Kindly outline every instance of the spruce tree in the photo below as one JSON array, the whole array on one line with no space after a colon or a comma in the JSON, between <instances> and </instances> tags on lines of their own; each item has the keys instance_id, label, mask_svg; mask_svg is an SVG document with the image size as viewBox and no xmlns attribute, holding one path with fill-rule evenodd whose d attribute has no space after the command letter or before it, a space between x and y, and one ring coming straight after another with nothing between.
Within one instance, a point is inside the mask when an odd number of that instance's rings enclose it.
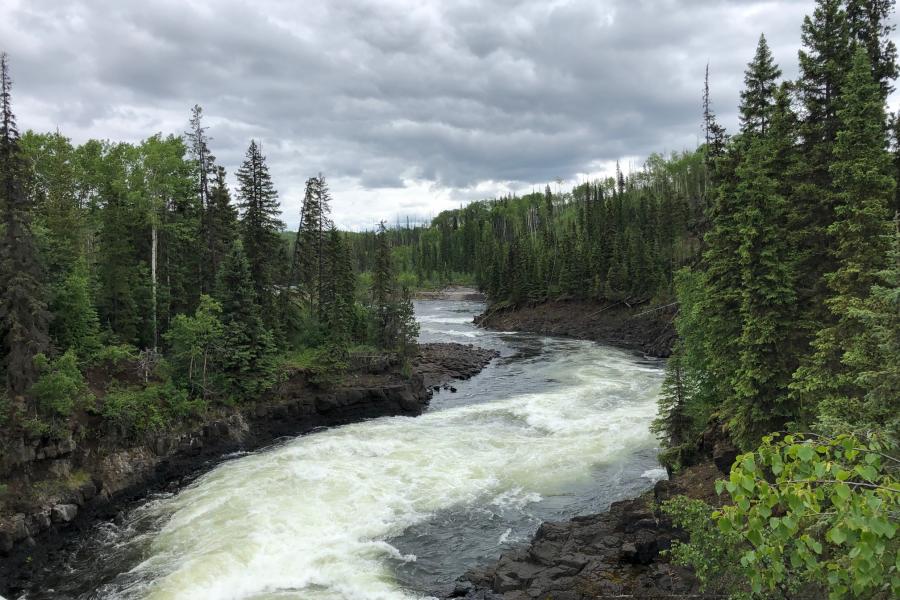
<instances>
[{"instance_id":1,"label":"spruce tree","mask_svg":"<svg viewBox=\"0 0 900 600\"><path fill-rule=\"evenodd\" d=\"M241 211L240 226L244 249L254 284L255 294L271 327L275 325L272 321L275 317L273 283L276 275L278 250L282 243L280 232L285 226L279 219L280 209L277 193L272 182L265 160L257 143L253 139L248 148L245 159L237 173L239 188L239 199L237 205Z\"/></svg>"},{"instance_id":2,"label":"spruce tree","mask_svg":"<svg viewBox=\"0 0 900 600\"><path fill-rule=\"evenodd\" d=\"M846 10L849 33L854 40L865 48L872 66L873 76L881 88L883 100L887 100L888 96L893 89L893 81L898 76L897 49L891 37L896 27L890 20L895 6L895 0L846 0Z\"/></svg>"},{"instance_id":3,"label":"spruce tree","mask_svg":"<svg viewBox=\"0 0 900 600\"><path fill-rule=\"evenodd\" d=\"M25 168L19 146L19 137L11 102L11 81L7 56L4 52L0 57L0 206L3 228L0 240L0 326L3 336L3 364L5 368L6 386L15 403L21 406L25 395L39 375L34 359L36 355L47 352L49 344L49 316L41 266L36 255L35 241L31 228L31 207L25 192Z\"/></svg>"},{"instance_id":4,"label":"spruce tree","mask_svg":"<svg viewBox=\"0 0 900 600\"><path fill-rule=\"evenodd\" d=\"M215 180L213 181L210 193L210 204L206 212L209 241L208 268L214 274L218 273L219 267L229 253L237 235L238 214L236 208L231 202L230 192L227 186L225 169L219 165L216 170Z\"/></svg>"},{"instance_id":5,"label":"spruce tree","mask_svg":"<svg viewBox=\"0 0 900 600\"><path fill-rule=\"evenodd\" d=\"M737 341L738 361L731 384L731 393L725 400L725 414L729 416L733 437L744 449L756 448L762 435L778 429L799 416L797 407L788 400L788 386L797 364L794 327L796 316L795 261L787 227L788 201L779 189L779 183L790 165L795 142L792 115L786 89L781 88L772 99L771 125L765 134L743 139L738 142L747 146L736 172L738 182L736 190L740 202L735 222L742 236L737 256L740 278L740 335Z\"/></svg>"},{"instance_id":6,"label":"spruce tree","mask_svg":"<svg viewBox=\"0 0 900 600\"><path fill-rule=\"evenodd\" d=\"M744 82L745 86L741 93L740 114L741 130L744 135L760 134L764 136L770 123L774 96L777 85L777 80L781 75L781 71L775 63L764 35L760 35L755 56L745 72Z\"/></svg>"},{"instance_id":7,"label":"spruce tree","mask_svg":"<svg viewBox=\"0 0 900 600\"><path fill-rule=\"evenodd\" d=\"M859 375L848 363L848 358L865 332L865 325L860 316L873 287L881 282L877 274L885 270L892 231L889 210L895 189L890 155L885 148L884 132L885 115L880 86L872 77L871 65L865 48L859 48L854 55L853 65L845 84L838 113L841 125L834 148L834 160L830 168L836 192L835 218L827 230L833 241L832 256L837 268L824 277L830 295L825 302L831 316L816 335L813 354L807 363L796 372L794 387L801 399L809 403L819 403L821 421L854 425L866 391L859 383Z\"/></svg>"},{"instance_id":8,"label":"spruce tree","mask_svg":"<svg viewBox=\"0 0 900 600\"><path fill-rule=\"evenodd\" d=\"M263 323L262 310L257 300L250 264L246 256L241 242L237 240L223 263L217 278L216 297L222 308L222 323L224 331L221 363L225 386L232 398L240 400L253 398L272 384L274 345L271 332Z\"/></svg>"},{"instance_id":9,"label":"spruce tree","mask_svg":"<svg viewBox=\"0 0 900 600\"><path fill-rule=\"evenodd\" d=\"M391 316L394 291L394 273L390 247L385 224L382 220L377 227L375 257L371 293L376 343L382 347L390 347L393 341Z\"/></svg>"},{"instance_id":10,"label":"spruce tree","mask_svg":"<svg viewBox=\"0 0 900 600\"><path fill-rule=\"evenodd\" d=\"M301 211L301 219L296 238L292 266L293 274L292 279L301 285L309 309L315 312L319 318L324 318L322 297L327 258L328 232L331 226L328 216L330 212L330 193L323 174L307 179L305 195Z\"/></svg>"},{"instance_id":11,"label":"spruce tree","mask_svg":"<svg viewBox=\"0 0 900 600\"><path fill-rule=\"evenodd\" d=\"M333 225L329 231L328 239L325 284L322 289L326 290L323 306L330 337L340 344L345 345L349 344L353 329L355 280L350 253L337 229Z\"/></svg>"}]
</instances>

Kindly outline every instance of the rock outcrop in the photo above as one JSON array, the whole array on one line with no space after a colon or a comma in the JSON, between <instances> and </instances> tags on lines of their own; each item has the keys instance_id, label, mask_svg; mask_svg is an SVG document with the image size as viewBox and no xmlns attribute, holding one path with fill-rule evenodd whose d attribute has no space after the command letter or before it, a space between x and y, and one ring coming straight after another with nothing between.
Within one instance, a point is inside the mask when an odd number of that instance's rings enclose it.
<instances>
[{"instance_id":1,"label":"rock outcrop","mask_svg":"<svg viewBox=\"0 0 900 600\"><path fill-rule=\"evenodd\" d=\"M494 307L475 319L479 325L492 329L530 332L547 335L554 335L601 342L639 351L651 356L664 358L670 356L676 337L674 325L675 306L629 305L622 303L605 303L570 300L559 300L550 302L513 308L501 306Z\"/></svg>"},{"instance_id":2,"label":"rock outcrop","mask_svg":"<svg viewBox=\"0 0 900 600\"><path fill-rule=\"evenodd\" d=\"M413 364L415 371L422 375L426 387L431 389L445 385L453 380L465 380L478 373L495 358L499 356L499 352L474 346L455 343L433 343L421 346Z\"/></svg>"},{"instance_id":3,"label":"rock outcrop","mask_svg":"<svg viewBox=\"0 0 900 600\"><path fill-rule=\"evenodd\" d=\"M714 502L713 483L721 474L713 465L706 463L688 469L674 480L658 482L653 491L635 499L613 503L608 512L574 518L568 521L543 523L528 546L503 555L496 563L486 568L474 570L459 579L449 597L471 600L583 600L605 598L672 598L683 597L702 598L697 581L689 570L672 564L660 553L671 546L672 541L684 537L659 510L658 503L680 493Z\"/></svg>"}]
</instances>

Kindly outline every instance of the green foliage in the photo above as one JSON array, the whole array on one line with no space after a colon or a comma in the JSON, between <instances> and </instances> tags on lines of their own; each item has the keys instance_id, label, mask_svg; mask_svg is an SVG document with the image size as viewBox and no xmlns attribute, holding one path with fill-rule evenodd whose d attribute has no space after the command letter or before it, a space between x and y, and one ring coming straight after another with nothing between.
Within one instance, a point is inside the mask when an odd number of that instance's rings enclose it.
<instances>
[{"instance_id":1,"label":"green foliage","mask_svg":"<svg viewBox=\"0 0 900 600\"><path fill-rule=\"evenodd\" d=\"M51 325L51 333L58 347L72 349L84 358L97 351L100 345L99 320L92 302L92 292L85 261L79 261L71 272L55 291L51 307L54 316Z\"/></svg>"},{"instance_id":2,"label":"green foliage","mask_svg":"<svg viewBox=\"0 0 900 600\"><path fill-rule=\"evenodd\" d=\"M103 346L93 353L91 359L94 364L99 364L118 365L122 363L137 359L138 352L137 348L128 344L115 344L113 345L107 345Z\"/></svg>"},{"instance_id":3,"label":"green foliage","mask_svg":"<svg viewBox=\"0 0 900 600\"><path fill-rule=\"evenodd\" d=\"M100 405L100 414L111 423L117 426L122 433L128 436L138 438L146 434L163 430L182 423L186 420L202 414L206 407L205 401L200 398L192 398L185 390L179 389L170 383L152 384L139 388L115 386L108 390Z\"/></svg>"},{"instance_id":4,"label":"green foliage","mask_svg":"<svg viewBox=\"0 0 900 600\"><path fill-rule=\"evenodd\" d=\"M717 492L727 491L733 503L712 514L721 535L740 551L740 558L730 568L739 572L757 598L790 598L802 591L809 594L815 589L826 591L829 598L891 598L900 594L900 575L897 565L900 539L897 535L897 516L900 509L900 486L897 479L900 461L894 454L897 448L875 438L864 441L846 434L831 438L816 436L766 436L760 449L738 457L728 480L717 482ZM682 553L686 563L703 568L704 548L696 546L696 554ZM698 540L704 540L709 530L702 524ZM737 534L740 544L733 542Z\"/></svg>"},{"instance_id":5,"label":"green foliage","mask_svg":"<svg viewBox=\"0 0 900 600\"><path fill-rule=\"evenodd\" d=\"M224 331L221 319L222 306L208 295L202 295L197 309L193 317L177 315L164 337L170 348L170 355L178 383L187 389L191 395L198 395L206 398L217 393L216 377L220 368L221 356L224 350Z\"/></svg>"},{"instance_id":6,"label":"green foliage","mask_svg":"<svg viewBox=\"0 0 900 600\"><path fill-rule=\"evenodd\" d=\"M89 408L94 398L87 388L84 378L79 368L76 352L72 349L51 362L44 354L38 354L35 358L35 363L40 374L36 382L31 386L29 393L34 399L40 414L51 419L68 419L76 408Z\"/></svg>"},{"instance_id":7,"label":"green foliage","mask_svg":"<svg viewBox=\"0 0 900 600\"><path fill-rule=\"evenodd\" d=\"M744 582L741 574L735 571L734 566L740 563L742 537L735 531L722 531L711 518L714 509L702 501L692 499L682 496L678 496L662 504L662 512L670 517L674 525L690 533L690 543L685 543L675 539L668 553L675 564L692 567L705 592L716 594L730 594L737 596L736 592L742 589Z\"/></svg>"},{"instance_id":8,"label":"green foliage","mask_svg":"<svg viewBox=\"0 0 900 600\"><path fill-rule=\"evenodd\" d=\"M256 295L248 261L244 253L242 244L238 242L234 245L230 254L223 263L218 277L216 298L220 304L223 312L222 325L224 329L221 358L221 374L224 392L227 398L238 401L254 398L275 383L274 345L271 331L264 325Z\"/></svg>"}]
</instances>

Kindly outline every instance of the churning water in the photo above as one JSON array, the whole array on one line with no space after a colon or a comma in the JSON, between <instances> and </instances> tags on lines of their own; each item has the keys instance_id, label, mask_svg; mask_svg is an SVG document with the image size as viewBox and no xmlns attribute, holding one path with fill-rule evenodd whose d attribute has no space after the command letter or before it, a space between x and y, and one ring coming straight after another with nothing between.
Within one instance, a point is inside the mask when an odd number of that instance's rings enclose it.
<instances>
[{"instance_id":1,"label":"churning water","mask_svg":"<svg viewBox=\"0 0 900 600\"><path fill-rule=\"evenodd\" d=\"M585 342L532 335L478 330L470 321L483 306L472 302L427 301L416 303L422 341L454 341L496 348L503 355L474 379L456 385L458 393L436 393L429 410L418 418L381 418L298 437L262 451L228 460L175 495L157 497L131 512L121 524L96 533L90 557L80 556L66 576L73 594L79 598L224 599L329 599L340 600L425 598L448 590L454 578L472 567L495 559L502 551L527 540L542 520L560 519L605 509L611 501L632 496L662 476L655 459L655 441L648 430L662 377L661 365L616 349Z\"/></svg>"}]
</instances>

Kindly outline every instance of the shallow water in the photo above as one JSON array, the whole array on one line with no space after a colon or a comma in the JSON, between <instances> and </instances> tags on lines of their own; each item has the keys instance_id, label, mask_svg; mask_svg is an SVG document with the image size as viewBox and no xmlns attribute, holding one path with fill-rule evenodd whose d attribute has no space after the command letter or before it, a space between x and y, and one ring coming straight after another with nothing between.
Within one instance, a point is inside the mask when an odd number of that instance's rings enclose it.
<instances>
[{"instance_id":1,"label":"shallow water","mask_svg":"<svg viewBox=\"0 0 900 600\"><path fill-rule=\"evenodd\" d=\"M382 418L321 431L226 461L177 494L157 496L130 513L120 525L107 524L95 532L57 588L59 597L131 599L393 599L422 598L448 591L456 577L472 567L495 559L502 551L527 540L542 520L560 519L604 509L613 501L636 494L664 475L656 462L655 441L648 430L662 377L661 363L589 342L477 329L470 321L483 307L475 302L425 301L415 304L423 341L460 341L498 349L502 356L475 378L455 385L458 393L438 392L427 412L419 417Z\"/></svg>"}]
</instances>

